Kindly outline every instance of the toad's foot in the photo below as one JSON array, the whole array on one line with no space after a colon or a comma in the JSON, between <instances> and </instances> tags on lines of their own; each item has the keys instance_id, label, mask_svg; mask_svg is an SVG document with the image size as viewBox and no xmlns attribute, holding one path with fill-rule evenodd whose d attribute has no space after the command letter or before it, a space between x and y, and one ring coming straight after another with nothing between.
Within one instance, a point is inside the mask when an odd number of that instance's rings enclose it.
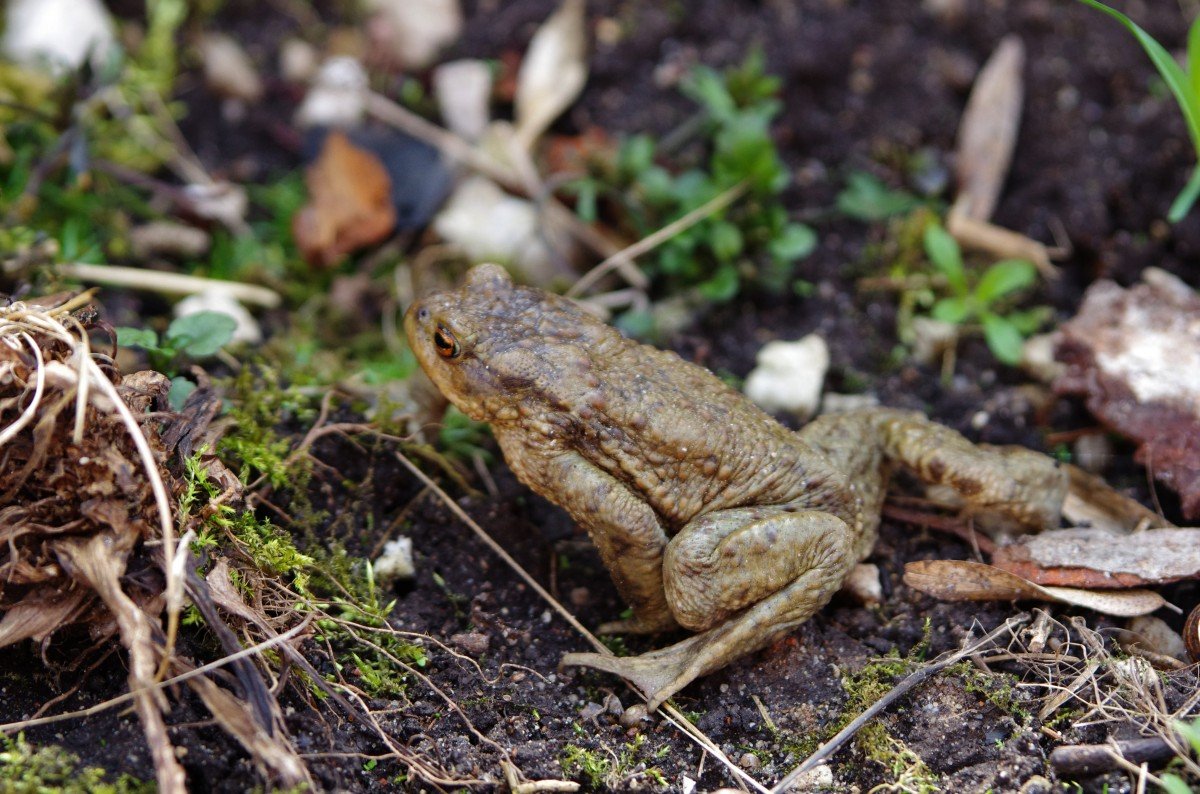
<instances>
[{"instance_id":1,"label":"toad's foot","mask_svg":"<svg viewBox=\"0 0 1200 794\"><path fill-rule=\"evenodd\" d=\"M647 699L649 709L655 709L666 700L705 672L703 648L710 641L712 632L706 632L662 649L631 657L619 657L596 653L571 653L564 656L559 666L577 666L593 668L617 675L634 685Z\"/></svg>"}]
</instances>

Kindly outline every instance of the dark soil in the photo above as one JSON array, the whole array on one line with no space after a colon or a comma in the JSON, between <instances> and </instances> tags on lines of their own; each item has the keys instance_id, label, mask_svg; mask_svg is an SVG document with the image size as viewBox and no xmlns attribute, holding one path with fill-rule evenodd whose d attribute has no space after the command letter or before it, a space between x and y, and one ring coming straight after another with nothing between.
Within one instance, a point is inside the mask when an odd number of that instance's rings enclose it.
<instances>
[{"instance_id":1,"label":"dark soil","mask_svg":"<svg viewBox=\"0 0 1200 794\"><path fill-rule=\"evenodd\" d=\"M888 364L896 340L894 299L886 294L859 295L854 281L881 229L824 215L849 170L866 168L901 183L906 154L928 148L947 165L971 78L1003 36L1015 32L1027 45L1027 102L1014 167L995 221L1048 243L1064 230L1074 250L1042 297L1064 318L1073 312L1086 285L1102 276L1130 284L1147 265L1162 267L1194 282L1200 216L1171 227L1160 220L1193 165L1183 120L1136 42L1111 20L1066 0L967 1L953 20L926 10L958 3L706 0L690 3L593 1L587 13L619 20L627 34L615 45L596 44L587 90L560 129L666 133L691 114L691 104L661 80L699 62L719 67L740 61L751 43L765 48L769 70L782 76L784 110L775 130L784 157L799 179L787 202L796 217L819 217L820 246L796 273L816 286L814 298L747 295L709 314L670 343L686 357L743 376L763 342L819 331L832 348L831 390L873 393L885 404L920 409L977 440L1045 448L1044 434L1093 425L1078 405L1062 402L1038 412L1019 372L998 367L980 341L966 342L949 385L928 367ZM555 672L562 653L584 649L584 642L443 506L428 497L387 451L329 441L316 448L317 457L338 471L312 489L352 554L368 554L394 515L408 507L419 576L398 594L394 625L461 645L453 636L474 633L481 672L434 647L426 672L482 733L506 749L527 778L562 778L567 745L630 758L602 788L654 788L653 768L677 791L687 775L704 791L735 783L722 767L659 718L627 730L611 710L587 708L611 696L627 707L638 699L612 676ZM839 598L794 635L688 687L675 701L729 756L769 786L801 759L788 752L836 721L848 699L841 678L893 650L906 656L931 626L930 657L957 647L972 629L993 627L1015 612L1009 604L963 606L936 602L905 587L900 576L909 560L971 557L963 543L886 522L875 555L887 598L873 610ZM881 718L886 730L916 752L948 791L1046 791L1059 782L1046 762L1052 739L973 692L962 677L946 675L926 684ZM463 499L463 507L590 626L623 609L598 559L558 510L528 493L497 463L498 497ZM297 98L277 84L266 102L238 125L224 123L198 81L183 88L191 115L184 129L210 168L259 177L296 164L300 145L286 123ZM432 789L418 782L396 783L401 767L353 755L382 755L382 745L326 704L317 712L293 692L289 727L324 790ZM498 777L499 753L470 734L440 699L416 684L382 719L395 737L464 775ZM28 731L30 742L63 744L88 763L150 779L154 773L134 714L109 712ZM168 720L195 790L242 791L257 779L245 754L185 698ZM556 4L550 0L468 1L466 33L450 55L496 58L520 49ZM34 648L6 649L0 667L0 696L7 716L18 719L79 680L78 672L48 673ZM278 39L296 28L265 4L233 4L218 21L270 70ZM832 759L837 790L865 791L895 776L852 746ZM60 708L79 709L122 692L127 682L119 654L112 654ZM1128 4L1141 23L1169 47L1180 47L1186 23L1176 3ZM1087 791L1130 791L1131 780L1116 773L1077 782ZM61 663L85 645L60 638L49 658ZM1124 464L1122 479L1145 499L1144 475ZM654 643L629 638L630 651L649 649Z\"/></svg>"}]
</instances>

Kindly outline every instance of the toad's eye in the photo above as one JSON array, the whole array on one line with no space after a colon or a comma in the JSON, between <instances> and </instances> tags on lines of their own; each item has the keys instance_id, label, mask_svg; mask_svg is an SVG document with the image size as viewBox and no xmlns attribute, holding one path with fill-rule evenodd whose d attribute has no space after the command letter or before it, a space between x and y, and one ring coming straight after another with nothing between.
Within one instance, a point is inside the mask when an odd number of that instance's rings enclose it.
<instances>
[{"instance_id":1,"label":"toad's eye","mask_svg":"<svg viewBox=\"0 0 1200 794\"><path fill-rule=\"evenodd\" d=\"M439 326L433 335L433 342L440 356L444 358L451 359L457 357L461 351L460 345L454 336L449 330L442 326Z\"/></svg>"}]
</instances>

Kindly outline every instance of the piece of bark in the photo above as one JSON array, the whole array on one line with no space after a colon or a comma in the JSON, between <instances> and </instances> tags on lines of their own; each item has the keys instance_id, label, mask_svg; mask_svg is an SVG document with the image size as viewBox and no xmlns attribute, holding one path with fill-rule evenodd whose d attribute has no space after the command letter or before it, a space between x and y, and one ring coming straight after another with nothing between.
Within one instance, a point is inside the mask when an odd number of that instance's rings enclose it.
<instances>
[{"instance_id":1,"label":"piece of bark","mask_svg":"<svg viewBox=\"0 0 1200 794\"><path fill-rule=\"evenodd\" d=\"M1094 283L1087 291L1077 316L1062 326L1057 358L1068 366L1066 372L1053 385L1058 394L1084 394L1089 410L1106 425L1139 443L1135 459L1147 466L1155 478L1180 494L1185 518L1200 518L1200 297L1186 284L1166 272L1151 268L1143 273L1143 282L1128 289L1106 280Z\"/></svg>"},{"instance_id":2,"label":"piece of bark","mask_svg":"<svg viewBox=\"0 0 1200 794\"><path fill-rule=\"evenodd\" d=\"M1200 529L1190 528L1153 529L1131 534L1116 534L1095 528L1073 528L1045 532L1021 538L1010 544L997 548L992 559L993 565L1016 574L1037 584L1094 589L1116 589L1160 585L1187 579L1200 578Z\"/></svg>"}]
</instances>

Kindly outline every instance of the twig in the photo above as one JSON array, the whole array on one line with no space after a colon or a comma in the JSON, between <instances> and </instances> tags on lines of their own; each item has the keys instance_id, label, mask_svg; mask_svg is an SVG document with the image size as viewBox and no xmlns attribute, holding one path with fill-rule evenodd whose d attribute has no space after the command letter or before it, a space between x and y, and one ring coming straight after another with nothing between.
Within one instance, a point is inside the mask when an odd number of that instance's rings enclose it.
<instances>
[{"instance_id":1,"label":"twig","mask_svg":"<svg viewBox=\"0 0 1200 794\"><path fill-rule=\"evenodd\" d=\"M1059 775L1071 778L1093 776L1115 769L1118 765L1114 758L1114 753L1135 764L1166 761L1175 756L1175 749L1161 737L1152 737L1104 744L1059 746L1050 751L1049 761Z\"/></svg>"},{"instance_id":2,"label":"twig","mask_svg":"<svg viewBox=\"0 0 1200 794\"><path fill-rule=\"evenodd\" d=\"M540 596L570 625L574 628L600 653L611 654L610 650L584 626L516 561L502 546L493 539L435 482L400 452L396 452L397 459L427 487L439 496L447 507L477 535L479 539L512 568L529 587Z\"/></svg>"},{"instance_id":3,"label":"twig","mask_svg":"<svg viewBox=\"0 0 1200 794\"><path fill-rule=\"evenodd\" d=\"M749 186L748 181L744 180L719 194L704 204L635 243L613 254L586 273L565 293L569 297L575 297L583 293L598 280L609 272L626 264L632 264L633 260L723 209L745 194Z\"/></svg>"},{"instance_id":4,"label":"twig","mask_svg":"<svg viewBox=\"0 0 1200 794\"><path fill-rule=\"evenodd\" d=\"M999 627L940 661L932 663L912 673L845 727L784 778L771 790L771 794L777 794L785 791L802 775L826 760L872 719L894 702L917 686L948 667L976 653L1004 633L1010 633L1018 626L1029 621L1029 614L1022 614L1007 620Z\"/></svg>"},{"instance_id":5,"label":"twig","mask_svg":"<svg viewBox=\"0 0 1200 794\"><path fill-rule=\"evenodd\" d=\"M52 270L62 276L88 282L128 288L175 294L194 294L214 290L218 290L241 302L271 308L281 306L282 299L278 292L265 287L237 282L137 268L79 263L64 263L53 266Z\"/></svg>"},{"instance_id":6,"label":"twig","mask_svg":"<svg viewBox=\"0 0 1200 794\"><path fill-rule=\"evenodd\" d=\"M397 452L397 459L428 488L438 495L445 505L461 520L527 584L537 594L601 654L611 655L612 651L589 631L489 535L430 478L402 454ZM672 724L699 744L707 751L723 763L730 772L763 794L767 793L766 789L730 760L715 743L695 726L674 706L665 703L659 709Z\"/></svg>"},{"instance_id":7,"label":"twig","mask_svg":"<svg viewBox=\"0 0 1200 794\"><path fill-rule=\"evenodd\" d=\"M127 692L87 708L65 713L4 724L0 724L0 733L9 734L42 725L78 718L92 716L134 699L148 691L162 690L222 667L240 659L261 653L290 640L306 629L312 619L311 615L290 630L231 655L219 659L166 680L156 682L145 689Z\"/></svg>"}]
</instances>

